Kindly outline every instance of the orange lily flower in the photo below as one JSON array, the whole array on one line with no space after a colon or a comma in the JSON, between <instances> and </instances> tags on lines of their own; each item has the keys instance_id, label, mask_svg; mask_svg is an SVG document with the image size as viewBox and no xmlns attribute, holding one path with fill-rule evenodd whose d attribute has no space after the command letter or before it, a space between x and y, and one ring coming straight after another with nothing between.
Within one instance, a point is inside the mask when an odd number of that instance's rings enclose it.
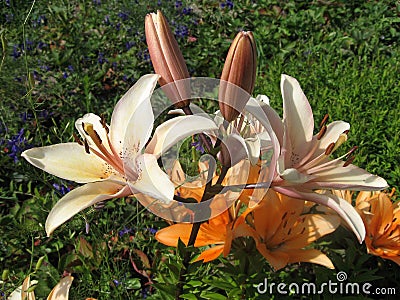
<instances>
[{"instance_id":1,"label":"orange lily flower","mask_svg":"<svg viewBox=\"0 0 400 300\"><path fill-rule=\"evenodd\" d=\"M248 230L249 227L244 224L244 220L240 215L238 218L238 212L242 204L239 200L227 210L216 216L201 224L194 246L196 247L211 246L211 247L203 251L195 261L201 261L208 262L218 258L222 253L225 257L229 254L231 247L232 239L242 236L248 236L252 234ZM185 223L178 223L165 228L158 231L155 236L158 241L168 246L176 247L180 238L187 246L189 239L193 224ZM204 178L204 172L200 179L190 183L186 183L177 188L176 191L182 198L191 198L200 201L204 191L204 184L200 184ZM180 166L178 161L172 170L171 178L174 183L181 182L185 175ZM211 205L211 209L219 209L215 206L219 204L223 206L227 204L223 201L216 201ZM205 170L206 168L200 164L200 170Z\"/></svg>"},{"instance_id":2,"label":"orange lily flower","mask_svg":"<svg viewBox=\"0 0 400 300\"><path fill-rule=\"evenodd\" d=\"M365 242L367 247L368 253L387 259L391 260L400 266L400 202L392 202L391 197L393 196L394 190L389 194L382 192L377 192L358 195L358 199L360 197L359 201L364 200L364 207L362 210L362 217L367 231Z\"/></svg>"},{"instance_id":3,"label":"orange lily flower","mask_svg":"<svg viewBox=\"0 0 400 300\"><path fill-rule=\"evenodd\" d=\"M335 268L329 258L319 250L309 248L303 249L319 238L334 231L340 225L340 217L333 215L311 214L303 214L304 205L304 201L281 194L270 189L260 203L251 212L254 229L247 230L252 232L252 236L256 238L256 246L259 252L265 257L275 270L281 269L288 264L299 262L308 262L320 264L329 268Z\"/></svg>"}]
</instances>

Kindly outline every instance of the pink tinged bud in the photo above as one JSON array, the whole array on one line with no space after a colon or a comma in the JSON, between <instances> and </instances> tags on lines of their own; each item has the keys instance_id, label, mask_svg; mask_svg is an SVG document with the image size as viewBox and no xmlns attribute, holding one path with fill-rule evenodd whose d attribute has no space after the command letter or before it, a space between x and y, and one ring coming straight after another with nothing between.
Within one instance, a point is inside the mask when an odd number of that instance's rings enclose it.
<instances>
[{"instance_id":1,"label":"pink tinged bud","mask_svg":"<svg viewBox=\"0 0 400 300\"><path fill-rule=\"evenodd\" d=\"M160 75L159 84L162 86L163 90L177 108L182 108L189 105L190 99L190 91L189 80L182 80L190 77L184 58L180 50L177 42L170 28L166 19L160 11L156 13L151 13L145 16L145 34L150 56L155 72Z\"/></svg>"},{"instance_id":2,"label":"pink tinged bud","mask_svg":"<svg viewBox=\"0 0 400 300\"><path fill-rule=\"evenodd\" d=\"M227 56L222 73L219 94L219 107L224 119L230 122L236 119L243 110L254 89L256 74L257 57L255 41L252 32L239 32L232 43Z\"/></svg>"}]
</instances>

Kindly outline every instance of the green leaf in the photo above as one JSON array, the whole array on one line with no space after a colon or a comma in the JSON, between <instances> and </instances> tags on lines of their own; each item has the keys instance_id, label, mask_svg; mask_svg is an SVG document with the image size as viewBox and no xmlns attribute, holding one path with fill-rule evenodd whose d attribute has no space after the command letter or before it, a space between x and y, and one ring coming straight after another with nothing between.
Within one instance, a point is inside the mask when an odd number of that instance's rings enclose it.
<instances>
[{"instance_id":1,"label":"green leaf","mask_svg":"<svg viewBox=\"0 0 400 300\"><path fill-rule=\"evenodd\" d=\"M201 297L205 298L203 299L218 300L223 300L228 299L227 297L220 294L214 292L204 291L201 293Z\"/></svg>"},{"instance_id":2,"label":"green leaf","mask_svg":"<svg viewBox=\"0 0 400 300\"><path fill-rule=\"evenodd\" d=\"M127 289L140 289L141 287L140 279L138 278L131 278L126 280L125 285Z\"/></svg>"}]
</instances>

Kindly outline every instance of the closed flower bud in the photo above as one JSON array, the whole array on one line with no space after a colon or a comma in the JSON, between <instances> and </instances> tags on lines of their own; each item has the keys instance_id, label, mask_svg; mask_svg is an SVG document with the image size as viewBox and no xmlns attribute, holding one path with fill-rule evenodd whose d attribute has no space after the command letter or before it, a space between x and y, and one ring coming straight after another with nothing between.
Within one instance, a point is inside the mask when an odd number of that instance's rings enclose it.
<instances>
[{"instance_id":1,"label":"closed flower bud","mask_svg":"<svg viewBox=\"0 0 400 300\"><path fill-rule=\"evenodd\" d=\"M156 13L151 13L145 16L145 34L150 56L155 72L160 75L159 84L162 86L163 90L177 108L182 108L189 105L190 97L190 91L189 80L183 80L190 77L184 58L180 50L177 42L168 24L166 19L160 11Z\"/></svg>"},{"instance_id":2,"label":"closed flower bud","mask_svg":"<svg viewBox=\"0 0 400 300\"><path fill-rule=\"evenodd\" d=\"M218 99L219 99L219 107L224 119L230 122L236 119L241 112L242 112L254 89L256 73L257 55L255 41L252 32L244 32L242 31L237 34L229 50L222 73Z\"/></svg>"}]
</instances>

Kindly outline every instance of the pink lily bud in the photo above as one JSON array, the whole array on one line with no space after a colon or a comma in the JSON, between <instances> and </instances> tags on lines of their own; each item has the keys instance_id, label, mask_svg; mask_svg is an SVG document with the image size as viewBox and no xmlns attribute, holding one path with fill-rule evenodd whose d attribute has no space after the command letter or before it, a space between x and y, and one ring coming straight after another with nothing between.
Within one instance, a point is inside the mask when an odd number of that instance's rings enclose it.
<instances>
[{"instance_id":1,"label":"pink lily bud","mask_svg":"<svg viewBox=\"0 0 400 300\"><path fill-rule=\"evenodd\" d=\"M188 80L182 80L190 77L185 61L177 42L170 28L166 19L160 11L156 13L151 13L145 16L145 34L150 56L155 72L160 75L159 83L168 97L174 104L178 108L182 108L188 106L190 101L190 89Z\"/></svg>"},{"instance_id":2,"label":"pink lily bud","mask_svg":"<svg viewBox=\"0 0 400 300\"><path fill-rule=\"evenodd\" d=\"M254 89L256 74L257 57L255 41L252 32L245 32L243 31L238 33L231 45L224 66L221 77L221 81L219 93L219 107L224 119L230 122L236 119L243 110Z\"/></svg>"}]
</instances>

